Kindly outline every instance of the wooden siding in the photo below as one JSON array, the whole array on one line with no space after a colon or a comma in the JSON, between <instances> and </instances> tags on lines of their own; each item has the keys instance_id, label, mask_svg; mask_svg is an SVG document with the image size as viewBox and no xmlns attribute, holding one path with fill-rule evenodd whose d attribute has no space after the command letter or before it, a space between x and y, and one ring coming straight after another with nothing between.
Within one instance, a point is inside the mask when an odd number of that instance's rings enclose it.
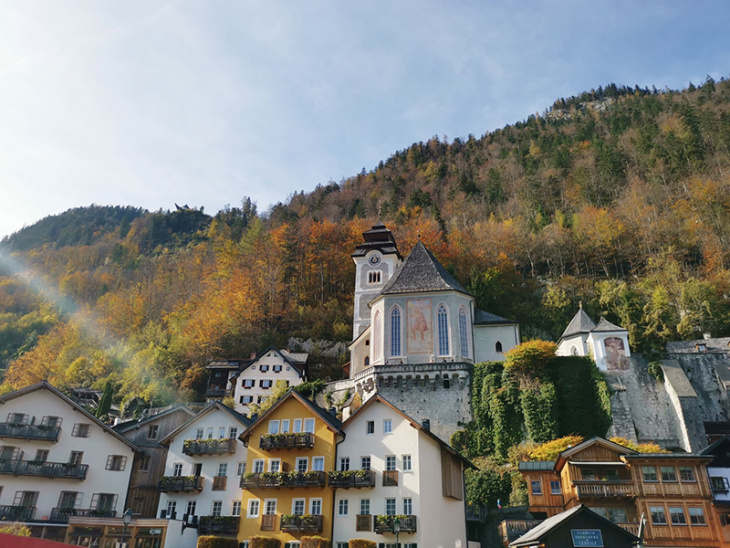
<instances>
[{"instance_id":1,"label":"wooden siding","mask_svg":"<svg viewBox=\"0 0 730 548\"><path fill-rule=\"evenodd\" d=\"M463 500L464 496L463 481L463 471L461 461L442 447L441 453L442 473L442 490L443 496L452 498L458 500Z\"/></svg>"},{"instance_id":2,"label":"wooden siding","mask_svg":"<svg viewBox=\"0 0 730 548\"><path fill-rule=\"evenodd\" d=\"M631 462L632 477L637 487L637 495L641 497L680 497L711 498L712 494L705 466L678 460L668 461L664 459L655 461L639 461ZM662 481L661 466L674 468L676 481ZM657 481L644 481L643 466L655 467ZM693 470L694 481L682 481L679 471L679 467L689 467Z\"/></svg>"},{"instance_id":3,"label":"wooden siding","mask_svg":"<svg viewBox=\"0 0 730 548\"><path fill-rule=\"evenodd\" d=\"M572 455L568 458L569 461L584 462L622 462L620 458L620 453L598 444L593 445L588 447L579 452Z\"/></svg>"},{"instance_id":4,"label":"wooden siding","mask_svg":"<svg viewBox=\"0 0 730 548\"><path fill-rule=\"evenodd\" d=\"M692 501L679 499L673 500L659 498L651 499L637 501L638 510L646 516L647 522L645 541L646 546L679 546L718 547L723 546L722 536L714 510L709 501L696 500ZM688 508L702 508L706 525L691 525ZM680 525L672 524L671 515L668 508L679 507L683 508L684 513L687 524ZM667 525L657 525L652 523L651 507L663 507Z\"/></svg>"},{"instance_id":5,"label":"wooden siding","mask_svg":"<svg viewBox=\"0 0 730 548\"><path fill-rule=\"evenodd\" d=\"M530 508L537 507L542 508L537 512L547 512L549 516L553 515L564 510L564 498L562 492L563 486L561 481L561 494L552 495L550 487L550 481L560 481L560 477L554 471L531 471L522 473L527 482L528 495ZM542 495L534 495L532 491L532 481L541 481Z\"/></svg>"}]
</instances>

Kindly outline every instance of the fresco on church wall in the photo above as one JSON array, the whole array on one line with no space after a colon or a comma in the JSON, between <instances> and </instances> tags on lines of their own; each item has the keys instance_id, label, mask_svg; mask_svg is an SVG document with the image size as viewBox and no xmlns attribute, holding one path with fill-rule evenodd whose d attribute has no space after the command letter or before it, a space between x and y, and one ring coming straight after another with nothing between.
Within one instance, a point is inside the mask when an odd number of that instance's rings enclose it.
<instances>
[{"instance_id":1,"label":"fresco on church wall","mask_svg":"<svg viewBox=\"0 0 730 548\"><path fill-rule=\"evenodd\" d=\"M628 361L626 357L626 353L623 339L614 337L603 340L606 352L606 366L608 370L623 370L628 369Z\"/></svg>"},{"instance_id":2,"label":"fresco on church wall","mask_svg":"<svg viewBox=\"0 0 730 548\"><path fill-rule=\"evenodd\" d=\"M408 324L407 345L409 354L433 354L432 330L431 299L414 299L407 301L407 318Z\"/></svg>"}]
</instances>

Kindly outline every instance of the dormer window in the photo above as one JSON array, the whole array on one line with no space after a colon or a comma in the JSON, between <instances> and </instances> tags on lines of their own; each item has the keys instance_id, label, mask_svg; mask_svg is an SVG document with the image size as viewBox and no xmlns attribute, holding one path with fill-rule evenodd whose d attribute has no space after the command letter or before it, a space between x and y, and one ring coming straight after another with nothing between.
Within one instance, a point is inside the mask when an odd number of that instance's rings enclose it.
<instances>
[{"instance_id":1,"label":"dormer window","mask_svg":"<svg viewBox=\"0 0 730 548\"><path fill-rule=\"evenodd\" d=\"M376 284L381 282L381 272L379 271L372 271L368 273L368 283L371 284Z\"/></svg>"},{"instance_id":2,"label":"dormer window","mask_svg":"<svg viewBox=\"0 0 730 548\"><path fill-rule=\"evenodd\" d=\"M696 345L696 348L698 352L707 352L707 346L705 343L701 343Z\"/></svg>"}]
</instances>

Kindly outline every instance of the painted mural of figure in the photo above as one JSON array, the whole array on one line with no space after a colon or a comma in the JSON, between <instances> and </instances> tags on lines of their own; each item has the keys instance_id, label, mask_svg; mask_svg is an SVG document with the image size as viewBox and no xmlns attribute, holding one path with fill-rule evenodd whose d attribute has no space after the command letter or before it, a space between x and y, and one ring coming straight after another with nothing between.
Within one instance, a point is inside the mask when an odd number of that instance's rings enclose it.
<instances>
[{"instance_id":1,"label":"painted mural of figure","mask_svg":"<svg viewBox=\"0 0 730 548\"><path fill-rule=\"evenodd\" d=\"M419 308L414 308L414 317L411 330L411 336L414 341L420 334L420 340L422 343L425 339L425 334L428 330L428 326L425 315L423 313Z\"/></svg>"},{"instance_id":2,"label":"painted mural of figure","mask_svg":"<svg viewBox=\"0 0 730 548\"><path fill-rule=\"evenodd\" d=\"M604 344L606 351L606 362L608 370L620 370L628 368L628 361L626 358L626 354L623 340L620 338L612 337L604 340Z\"/></svg>"}]
</instances>

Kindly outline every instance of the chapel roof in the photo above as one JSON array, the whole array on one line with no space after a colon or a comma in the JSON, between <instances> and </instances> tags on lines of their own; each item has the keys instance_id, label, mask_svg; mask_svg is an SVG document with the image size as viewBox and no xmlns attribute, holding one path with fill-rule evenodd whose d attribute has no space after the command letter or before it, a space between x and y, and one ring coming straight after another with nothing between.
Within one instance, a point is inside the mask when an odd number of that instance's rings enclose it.
<instances>
[{"instance_id":1,"label":"chapel roof","mask_svg":"<svg viewBox=\"0 0 730 548\"><path fill-rule=\"evenodd\" d=\"M599 321L596 327L591 332L606 332L623 331L627 331L627 330L610 322L601 316Z\"/></svg>"},{"instance_id":2,"label":"chapel roof","mask_svg":"<svg viewBox=\"0 0 730 548\"><path fill-rule=\"evenodd\" d=\"M492 313L477 309L475 310L474 325L483 325L506 324L514 324L518 322L516 322Z\"/></svg>"},{"instance_id":3,"label":"chapel roof","mask_svg":"<svg viewBox=\"0 0 730 548\"><path fill-rule=\"evenodd\" d=\"M576 314L566 328L561 337L562 339L583 333L588 333L597 326L584 310L581 306L579 310Z\"/></svg>"}]
</instances>

